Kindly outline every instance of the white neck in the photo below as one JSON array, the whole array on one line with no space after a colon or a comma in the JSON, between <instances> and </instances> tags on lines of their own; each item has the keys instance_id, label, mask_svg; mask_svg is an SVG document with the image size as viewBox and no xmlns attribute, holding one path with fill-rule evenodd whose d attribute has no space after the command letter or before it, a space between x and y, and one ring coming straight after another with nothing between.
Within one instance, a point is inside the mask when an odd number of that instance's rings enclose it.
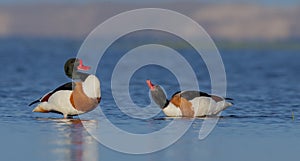
<instances>
[{"instance_id":1,"label":"white neck","mask_svg":"<svg viewBox=\"0 0 300 161\"><path fill-rule=\"evenodd\" d=\"M90 98L99 98L101 97L100 86L100 82L98 78L94 75L89 75L86 79L82 84L84 93Z\"/></svg>"}]
</instances>

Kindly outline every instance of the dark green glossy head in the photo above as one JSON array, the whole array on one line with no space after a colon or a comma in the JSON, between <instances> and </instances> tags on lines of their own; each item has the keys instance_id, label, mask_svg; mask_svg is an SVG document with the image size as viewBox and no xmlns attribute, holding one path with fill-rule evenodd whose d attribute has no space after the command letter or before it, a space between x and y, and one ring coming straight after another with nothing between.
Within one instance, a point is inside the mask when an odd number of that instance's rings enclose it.
<instances>
[{"instance_id":1,"label":"dark green glossy head","mask_svg":"<svg viewBox=\"0 0 300 161\"><path fill-rule=\"evenodd\" d=\"M67 60L64 66L64 70L66 75L70 78L72 79L73 72L74 66L76 70L77 65L78 67L79 65L79 60L75 58L70 58L72 59Z\"/></svg>"},{"instance_id":2,"label":"dark green glossy head","mask_svg":"<svg viewBox=\"0 0 300 161\"><path fill-rule=\"evenodd\" d=\"M71 59L67 60L64 66L64 69L65 73L67 76L68 77L72 79L82 79L82 78L89 74L87 74L79 72L78 70L87 71L91 68L88 66L83 65L82 61L81 59L73 58L69 58Z\"/></svg>"},{"instance_id":3,"label":"dark green glossy head","mask_svg":"<svg viewBox=\"0 0 300 161\"><path fill-rule=\"evenodd\" d=\"M149 87L152 98L157 105L162 109L166 107L168 105L169 101L168 101L166 96L162 88L158 85L153 85L151 81L149 80L146 81L148 86Z\"/></svg>"}]
</instances>

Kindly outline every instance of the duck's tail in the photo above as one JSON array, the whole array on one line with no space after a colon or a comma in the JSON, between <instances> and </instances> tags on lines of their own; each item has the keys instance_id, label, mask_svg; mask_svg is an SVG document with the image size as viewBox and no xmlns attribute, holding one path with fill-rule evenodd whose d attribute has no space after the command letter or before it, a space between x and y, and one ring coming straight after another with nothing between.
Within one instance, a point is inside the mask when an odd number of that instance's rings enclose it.
<instances>
[{"instance_id":1,"label":"duck's tail","mask_svg":"<svg viewBox=\"0 0 300 161\"><path fill-rule=\"evenodd\" d=\"M225 100L230 100L225 102L228 103L228 106L231 106L235 104L231 101L235 100L231 98L225 98Z\"/></svg>"},{"instance_id":2,"label":"duck's tail","mask_svg":"<svg viewBox=\"0 0 300 161\"><path fill-rule=\"evenodd\" d=\"M38 100L36 100L30 103L28 106L30 106L36 103L41 102L39 98Z\"/></svg>"}]
</instances>

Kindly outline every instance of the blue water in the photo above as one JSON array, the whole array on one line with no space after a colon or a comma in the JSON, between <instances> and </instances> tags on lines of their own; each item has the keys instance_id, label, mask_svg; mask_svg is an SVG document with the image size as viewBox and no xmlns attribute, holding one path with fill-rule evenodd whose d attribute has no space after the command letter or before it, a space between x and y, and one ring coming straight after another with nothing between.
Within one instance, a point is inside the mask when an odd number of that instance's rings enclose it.
<instances>
[{"instance_id":1,"label":"blue water","mask_svg":"<svg viewBox=\"0 0 300 161\"><path fill-rule=\"evenodd\" d=\"M70 81L63 73L63 64L68 58L76 56L81 43L80 41L60 39L28 39L4 38L0 40L1 71L0 86L0 148L1 160L130 160L134 161L145 160L172 160L177 161L188 160L238 160L298 160L300 129L300 89L299 82L300 56L298 48L260 47L233 47L220 45L219 49L224 62L227 76L227 96L234 98L234 105L222 113L217 125L210 135L204 140L198 140L199 132L203 119L179 119L179 122L187 122L194 121L186 134L171 146L158 152L142 155L131 155L117 152L106 147L96 141L84 128L78 117L71 119L62 119L62 115L32 113L32 107L26 106L32 101L61 84ZM98 67L97 74L101 81L102 95L102 100L99 107L115 125L124 130L135 133L146 133L156 131L171 123L172 118L166 118L162 112L152 118L144 120L130 118L124 114L117 108L109 90L110 84L111 69L122 50L116 47L116 49L109 51L117 55L111 60L107 59ZM148 66L136 72L132 77L130 89L131 98L142 108L150 103L149 95L145 80L150 77L156 82L162 85L169 96L178 90L178 81L172 81L175 77L168 71L156 66ZM197 77L203 91L210 92L210 81L208 73L202 61L195 61L192 65L199 70ZM191 49L181 48L180 52L191 60L198 58ZM84 123L93 126L102 125L97 119L86 119ZM168 135L157 139L158 143ZM147 71L154 73L150 75Z\"/></svg>"}]
</instances>

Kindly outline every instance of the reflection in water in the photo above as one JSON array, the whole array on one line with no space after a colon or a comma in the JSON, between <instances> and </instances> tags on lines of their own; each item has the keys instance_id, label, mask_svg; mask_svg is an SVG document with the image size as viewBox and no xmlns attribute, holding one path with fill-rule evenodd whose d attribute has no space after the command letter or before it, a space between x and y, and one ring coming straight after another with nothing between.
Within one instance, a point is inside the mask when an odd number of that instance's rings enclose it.
<instances>
[{"instance_id":1,"label":"reflection in water","mask_svg":"<svg viewBox=\"0 0 300 161\"><path fill-rule=\"evenodd\" d=\"M97 161L99 157L98 154L98 142L93 139L88 133L82 123L84 120L84 123L92 126L96 126L98 121L92 120L69 119L51 119L51 120L55 121L55 126L57 130L57 134L56 138L53 143L55 144L55 150L53 150L53 154L57 156L58 156L58 160L73 161L83 161L87 160L90 161Z\"/></svg>"}]
</instances>

